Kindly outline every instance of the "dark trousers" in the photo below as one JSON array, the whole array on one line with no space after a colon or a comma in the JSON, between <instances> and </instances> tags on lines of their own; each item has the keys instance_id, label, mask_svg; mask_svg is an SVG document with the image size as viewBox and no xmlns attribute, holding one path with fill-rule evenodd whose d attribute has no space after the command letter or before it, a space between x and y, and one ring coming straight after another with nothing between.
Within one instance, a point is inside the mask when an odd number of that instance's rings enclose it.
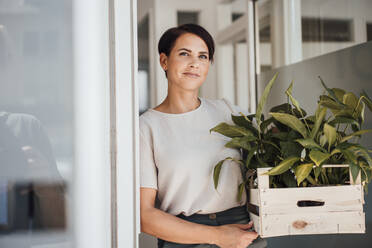
<instances>
[{"instance_id":1,"label":"dark trousers","mask_svg":"<svg viewBox=\"0 0 372 248\"><path fill-rule=\"evenodd\" d=\"M218 226L228 224L245 224L249 222L249 215L247 211L245 206L240 206L242 207L237 207L229 209L224 211L211 214L196 214L189 216L185 216L182 214L176 216L190 222L212 226ZM215 248L219 247L215 245L203 244L182 244L170 242L164 240L158 239L158 248ZM248 247L251 248L264 248L267 246L267 242L259 237Z\"/></svg>"}]
</instances>

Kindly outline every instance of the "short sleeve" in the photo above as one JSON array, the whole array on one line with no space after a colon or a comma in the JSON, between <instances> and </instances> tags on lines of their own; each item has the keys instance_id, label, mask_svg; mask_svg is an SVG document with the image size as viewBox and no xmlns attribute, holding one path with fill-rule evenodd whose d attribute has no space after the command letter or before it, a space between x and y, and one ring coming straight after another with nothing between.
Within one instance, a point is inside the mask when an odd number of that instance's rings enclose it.
<instances>
[{"instance_id":1,"label":"short sleeve","mask_svg":"<svg viewBox=\"0 0 372 248\"><path fill-rule=\"evenodd\" d=\"M153 147L149 144L151 143L149 137L147 138L140 130L140 152L139 150L140 156L140 187L151 188L158 189L157 182L157 172L156 165L154 160L154 156Z\"/></svg>"}]
</instances>

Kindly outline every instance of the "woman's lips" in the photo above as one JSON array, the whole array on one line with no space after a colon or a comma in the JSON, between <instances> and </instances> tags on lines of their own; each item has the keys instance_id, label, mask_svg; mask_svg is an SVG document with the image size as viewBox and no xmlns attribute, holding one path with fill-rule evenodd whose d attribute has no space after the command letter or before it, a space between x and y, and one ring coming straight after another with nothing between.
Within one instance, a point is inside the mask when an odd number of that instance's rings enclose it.
<instances>
[{"instance_id":1,"label":"woman's lips","mask_svg":"<svg viewBox=\"0 0 372 248\"><path fill-rule=\"evenodd\" d=\"M189 77L196 78L200 77L200 75L199 74L186 72L187 73L182 73L185 75Z\"/></svg>"}]
</instances>

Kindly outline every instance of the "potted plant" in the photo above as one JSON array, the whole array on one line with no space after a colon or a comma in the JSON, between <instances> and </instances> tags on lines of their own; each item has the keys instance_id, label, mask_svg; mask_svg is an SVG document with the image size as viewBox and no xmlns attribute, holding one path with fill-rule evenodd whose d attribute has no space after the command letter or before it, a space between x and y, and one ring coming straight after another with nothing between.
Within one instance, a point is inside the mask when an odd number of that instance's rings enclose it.
<instances>
[{"instance_id":1,"label":"potted plant","mask_svg":"<svg viewBox=\"0 0 372 248\"><path fill-rule=\"evenodd\" d=\"M293 81L286 91L287 102L271 108L269 118L265 119L263 109L276 78L277 73L265 88L259 103L256 114L248 115L232 116L233 126L223 122L210 130L232 138L225 146L242 151L242 160L237 161L241 166L245 181L239 186L239 201L246 187L249 192L249 199L248 208L255 223L256 230L264 237L294 234L341 233L359 232L365 232L363 205L363 186L366 191L372 176L372 160L369 154L369 150L359 143L360 136L372 130L362 128L366 106L372 112L372 101L364 91L358 97L351 92L336 88L329 89L320 77L321 82L326 92L319 97L318 106L313 115L308 115L292 94ZM215 185L217 189L219 176L224 159L214 167L213 175ZM338 195L340 199L333 198Z\"/></svg>"}]
</instances>

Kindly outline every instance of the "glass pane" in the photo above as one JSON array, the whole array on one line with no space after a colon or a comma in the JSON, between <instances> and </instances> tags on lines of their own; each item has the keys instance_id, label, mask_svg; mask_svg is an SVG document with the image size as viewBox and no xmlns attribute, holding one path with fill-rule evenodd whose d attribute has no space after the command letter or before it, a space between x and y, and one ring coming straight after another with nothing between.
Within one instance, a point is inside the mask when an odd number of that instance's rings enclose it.
<instances>
[{"instance_id":1,"label":"glass pane","mask_svg":"<svg viewBox=\"0 0 372 248\"><path fill-rule=\"evenodd\" d=\"M74 139L73 129L72 36L71 1L43 0L0 0L0 7L0 173L0 247L70 247L67 201L70 197L67 192L72 178Z\"/></svg>"},{"instance_id":2,"label":"glass pane","mask_svg":"<svg viewBox=\"0 0 372 248\"><path fill-rule=\"evenodd\" d=\"M357 1L341 0L329 0L325 1L317 0L286 1L280 0L275 1L271 0L259 0L258 4L260 52L260 67L263 72L272 68L276 68L339 50L365 42L369 40L368 22L371 18L372 8L372 2L361 0Z\"/></svg>"},{"instance_id":3,"label":"glass pane","mask_svg":"<svg viewBox=\"0 0 372 248\"><path fill-rule=\"evenodd\" d=\"M147 15L138 25L138 80L139 88L139 110L140 114L146 111L150 106L150 82L149 77L150 72L149 43L149 18Z\"/></svg>"}]
</instances>

